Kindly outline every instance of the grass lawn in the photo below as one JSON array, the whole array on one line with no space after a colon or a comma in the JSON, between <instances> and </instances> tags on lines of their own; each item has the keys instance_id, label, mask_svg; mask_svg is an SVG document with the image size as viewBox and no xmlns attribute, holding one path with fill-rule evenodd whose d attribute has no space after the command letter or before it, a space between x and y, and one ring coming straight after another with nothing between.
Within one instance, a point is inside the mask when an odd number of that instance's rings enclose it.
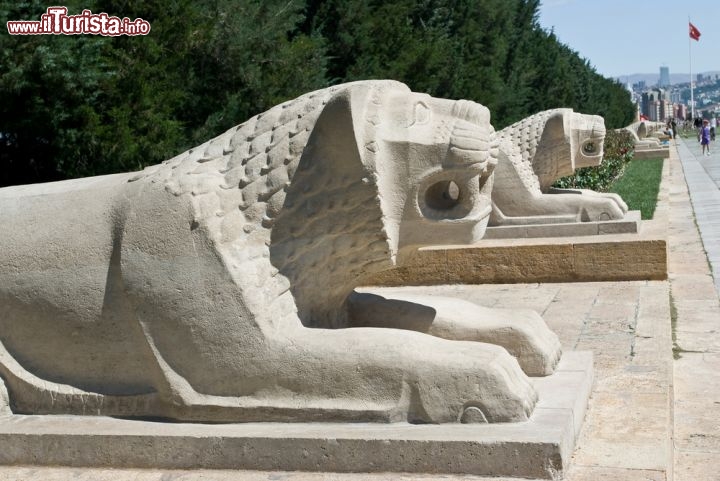
<instances>
[{"instance_id":1,"label":"grass lawn","mask_svg":"<svg viewBox=\"0 0 720 481\"><path fill-rule=\"evenodd\" d=\"M661 178L662 168L663 163L662 159L650 159L648 160L635 160L628 163L622 176L612 184L608 191L619 194L627 204L630 210L640 210L642 220L651 219L655 211Z\"/></svg>"},{"instance_id":2,"label":"grass lawn","mask_svg":"<svg viewBox=\"0 0 720 481\"><path fill-rule=\"evenodd\" d=\"M683 138L688 139L693 139L697 140L697 130L695 129L681 129L678 131L678 135Z\"/></svg>"}]
</instances>

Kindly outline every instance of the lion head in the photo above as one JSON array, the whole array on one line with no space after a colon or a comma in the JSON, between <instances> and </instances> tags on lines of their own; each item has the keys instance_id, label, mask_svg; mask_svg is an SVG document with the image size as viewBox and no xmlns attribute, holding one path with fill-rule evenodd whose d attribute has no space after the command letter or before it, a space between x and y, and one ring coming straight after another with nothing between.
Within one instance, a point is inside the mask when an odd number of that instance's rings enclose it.
<instances>
[{"instance_id":1,"label":"lion head","mask_svg":"<svg viewBox=\"0 0 720 481\"><path fill-rule=\"evenodd\" d=\"M444 100L413 92L398 82L362 82L349 85L330 99L317 119L286 193L283 207L274 224L270 245L271 261L289 281L301 319L308 325L342 325L344 321L344 302L361 277L401 263L408 253L423 245L472 242L480 239L484 233L490 209L490 173L496 161L497 151L487 109L473 102Z\"/></svg>"},{"instance_id":2,"label":"lion head","mask_svg":"<svg viewBox=\"0 0 720 481\"><path fill-rule=\"evenodd\" d=\"M599 165L603 157L603 146L606 131L603 118L599 116L576 113L572 109L563 108L544 111L524 119L503 129L498 133L498 137L510 147L516 155L508 155L518 169L527 173L521 177L529 189L539 189L544 192L560 177L572 175L577 168Z\"/></svg>"}]
</instances>

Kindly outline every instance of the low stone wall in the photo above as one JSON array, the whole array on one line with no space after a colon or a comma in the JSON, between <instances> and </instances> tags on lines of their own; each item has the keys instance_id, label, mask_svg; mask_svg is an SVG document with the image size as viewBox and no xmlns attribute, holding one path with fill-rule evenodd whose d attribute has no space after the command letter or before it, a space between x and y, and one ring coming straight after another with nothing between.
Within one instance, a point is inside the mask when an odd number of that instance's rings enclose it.
<instances>
[{"instance_id":1,"label":"low stone wall","mask_svg":"<svg viewBox=\"0 0 720 481\"><path fill-rule=\"evenodd\" d=\"M421 250L403 267L386 271L365 280L364 285L387 286L461 284L596 281L667 280L667 247L664 239L641 239L631 235L618 236L598 236L592 241L573 239L526 239L526 243L515 242L484 241L480 245L425 248Z\"/></svg>"},{"instance_id":2,"label":"low stone wall","mask_svg":"<svg viewBox=\"0 0 720 481\"><path fill-rule=\"evenodd\" d=\"M668 159L670 156L670 152L668 148L662 148L658 149L635 149L633 156L633 160L638 160L659 159Z\"/></svg>"}]
</instances>

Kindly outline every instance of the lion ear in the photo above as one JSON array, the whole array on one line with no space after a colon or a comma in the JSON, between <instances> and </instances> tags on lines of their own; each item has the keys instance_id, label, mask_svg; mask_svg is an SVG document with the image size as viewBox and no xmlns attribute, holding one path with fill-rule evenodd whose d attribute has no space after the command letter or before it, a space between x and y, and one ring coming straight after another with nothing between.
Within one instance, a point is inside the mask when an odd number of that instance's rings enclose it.
<instances>
[{"instance_id":1,"label":"lion ear","mask_svg":"<svg viewBox=\"0 0 720 481\"><path fill-rule=\"evenodd\" d=\"M368 89L358 85L346 88L331 97L323 109L314 126L301 160L301 171L304 163L331 163L333 169L347 167L353 170L362 164L361 153L363 120L366 101L369 94Z\"/></svg>"},{"instance_id":2,"label":"lion ear","mask_svg":"<svg viewBox=\"0 0 720 481\"><path fill-rule=\"evenodd\" d=\"M337 225L341 226L351 222L370 222L378 224L366 227L376 232L382 232L383 240L387 242L391 258L397 250L398 227L392 223L386 200L390 195L383 190L383 178L382 152L375 136L380 124L379 115L385 97L394 89L409 90L405 85L392 81L364 81L347 85L330 98L317 118L299 162L297 169L290 180L283 207L273 231L273 239L291 238L295 235L292 231L298 221L312 226L314 236L327 236ZM337 212L333 211L325 220L309 222L310 217L322 215L323 209L332 205L334 210L339 205L343 205L344 212L362 212L362 218L338 220ZM295 231L310 235L307 229L298 227ZM348 205L358 210L349 210Z\"/></svg>"},{"instance_id":3,"label":"lion ear","mask_svg":"<svg viewBox=\"0 0 720 481\"><path fill-rule=\"evenodd\" d=\"M377 185L369 181L373 177L362 161L358 128L363 116L364 90L359 87L343 89L329 99L316 119L296 168L290 176L284 200L273 229L273 243L280 239L291 239L295 231L318 237L325 235L334 228L333 223L343 224L336 219L338 205L352 206L357 203L357 208L368 199L378 198ZM311 218L313 233L297 224L310 223Z\"/></svg>"},{"instance_id":4,"label":"lion ear","mask_svg":"<svg viewBox=\"0 0 720 481\"><path fill-rule=\"evenodd\" d=\"M551 113L545 122L532 163L533 170L538 177L542 190L546 189L559 177L574 173L572 142L566 125L571 109L557 109Z\"/></svg>"},{"instance_id":5,"label":"lion ear","mask_svg":"<svg viewBox=\"0 0 720 481\"><path fill-rule=\"evenodd\" d=\"M548 119L546 120L541 139L541 143L547 145L553 145L568 142L566 128L565 124L567 115L566 109L559 109L552 113Z\"/></svg>"}]
</instances>

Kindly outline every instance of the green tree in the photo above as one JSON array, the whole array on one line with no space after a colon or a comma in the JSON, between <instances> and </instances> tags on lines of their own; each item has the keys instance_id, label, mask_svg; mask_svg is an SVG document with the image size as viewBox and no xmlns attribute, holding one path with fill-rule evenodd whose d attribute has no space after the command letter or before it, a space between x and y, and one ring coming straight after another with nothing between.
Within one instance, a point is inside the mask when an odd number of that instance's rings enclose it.
<instances>
[{"instance_id":1,"label":"green tree","mask_svg":"<svg viewBox=\"0 0 720 481\"><path fill-rule=\"evenodd\" d=\"M414 90L426 92L435 96L476 100L490 108L495 128L500 128L540 110L557 107L569 107L588 113L608 112L613 116L607 120L614 126L626 125L632 118L632 106L629 96L616 88L615 83L603 78L578 54L558 41L553 32L544 31L538 24L539 0L402 0L391 3L359 0L311 0L308 4L306 20L302 25L303 32L318 34L326 38L329 57L328 68L333 83L368 78L391 78L405 82Z\"/></svg>"},{"instance_id":2,"label":"green tree","mask_svg":"<svg viewBox=\"0 0 720 481\"><path fill-rule=\"evenodd\" d=\"M170 157L217 134L278 103L308 91L347 81L390 77L408 84L412 89L440 97L472 99L489 107L496 129L539 111L556 107L571 107L580 112L603 115L609 128L630 124L635 112L627 93L620 85L597 74L587 61L538 25L539 0L269 0L175 0L171 1L109 0L67 1L70 15L83 9L150 21L152 31L146 36L104 38L95 36L0 36L0 186L140 169ZM38 19L48 6L36 0L18 2L0 1L0 22Z\"/></svg>"},{"instance_id":3,"label":"green tree","mask_svg":"<svg viewBox=\"0 0 720 481\"><path fill-rule=\"evenodd\" d=\"M97 145L92 133L99 124L100 115L96 107L103 86L108 78L110 69L102 55L108 39L87 36L73 37L44 35L32 36L12 36L5 33L0 36L0 163L0 185L51 180L86 174L87 166L93 163ZM0 22L4 27L6 20L37 20L45 10L45 4L37 1L0 4Z\"/></svg>"},{"instance_id":4,"label":"green tree","mask_svg":"<svg viewBox=\"0 0 720 481\"><path fill-rule=\"evenodd\" d=\"M0 36L0 118L0 160L6 168L1 171L0 186L139 169L165 159L236 124L273 105L308 91L326 86L323 39L295 31L305 5L301 2L249 0L240 4L227 0L155 2L101 0L80 4L74 1L67 4L70 14L78 14L83 7L121 17L142 18L151 23L151 35L108 38L92 36ZM37 19L47 8L38 1L0 5L0 20Z\"/></svg>"}]
</instances>

